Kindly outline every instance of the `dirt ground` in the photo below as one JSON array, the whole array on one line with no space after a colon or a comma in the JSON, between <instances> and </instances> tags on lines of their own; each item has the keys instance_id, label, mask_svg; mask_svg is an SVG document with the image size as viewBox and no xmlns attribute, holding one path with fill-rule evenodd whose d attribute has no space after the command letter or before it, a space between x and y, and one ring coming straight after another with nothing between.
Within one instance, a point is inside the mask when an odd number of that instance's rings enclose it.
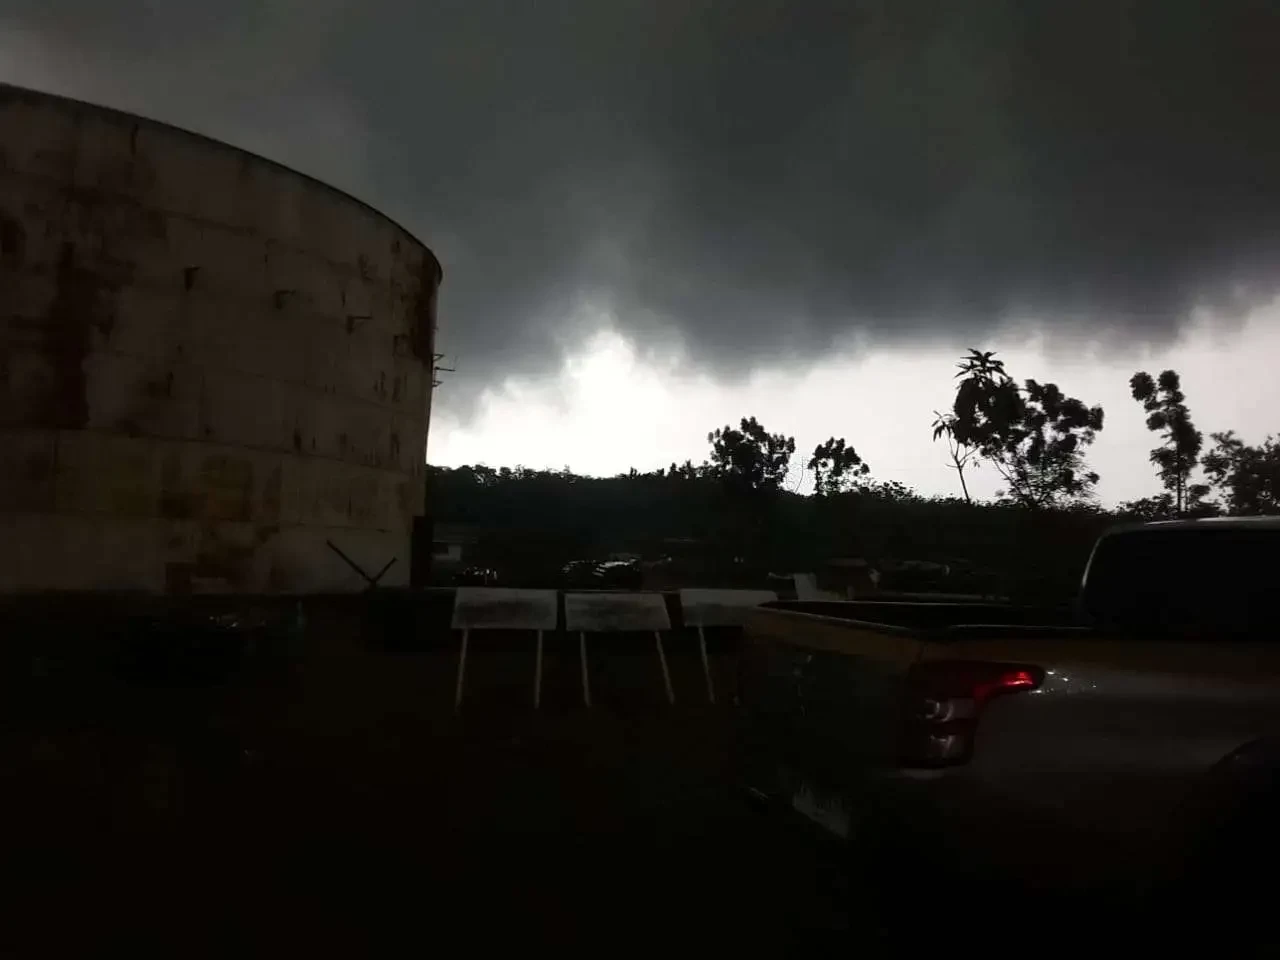
<instances>
[{"instance_id":1,"label":"dirt ground","mask_svg":"<svg viewBox=\"0 0 1280 960\"><path fill-rule=\"evenodd\" d=\"M24 777L5 786L18 807L8 861L17 871L26 946L75 941L100 947L156 940L185 951L196 946L271 949L347 942L361 951L451 940L614 946L619 937L674 945L698 942L787 945L807 936L849 934L856 903L838 856L753 810L690 747L689 730L649 729L597 714L595 734L584 738L552 720L513 732L462 722L427 741L408 731L385 728L365 738L293 744L182 743L168 737L126 739L114 732L33 740ZM675 758L655 748L663 740L685 745Z\"/></svg>"},{"instance_id":2,"label":"dirt ground","mask_svg":"<svg viewBox=\"0 0 1280 960\"><path fill-rule=\"evenodd\" d=\"M262 677L233 674L216 681L146 677L102 666L51 669L34 658L31 677L9 677L1 786L9 813L3 846L13 888L0 948L5 955L46 955L68 949L156 946L177 953L255 954L342 949L367 954L504 945L620 949L641 943L666 950L701 944L758 951L836 937L862 946L883 945L885 933L851 881L844 855L748 806L733 776L732 666L723 649L712 651L721 696L710 706L693 647L669 650L678 706L666 705L650 638L633 638L592 656L594 707L583 707L575 645L549 639L541 707L531 707L532 661L524 639L475 650L461 714L452 711L457 656L447 632L441 642L388 653L377 644L324 641L360 627L337 618L312 632L302 663Z\"/></svg>"}]
</instances>

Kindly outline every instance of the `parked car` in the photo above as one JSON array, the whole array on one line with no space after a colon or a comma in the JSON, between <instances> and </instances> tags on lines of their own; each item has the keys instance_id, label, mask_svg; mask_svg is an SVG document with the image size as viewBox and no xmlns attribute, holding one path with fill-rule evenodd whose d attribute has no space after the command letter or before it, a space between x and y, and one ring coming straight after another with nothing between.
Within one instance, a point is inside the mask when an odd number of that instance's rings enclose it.
<instances>
[{"instance_id":1,"label":"parked car","mask_svg":"<svg viewBox=\"0 0 1280 960\"><path fill-rule=\"evenodd\" d=\"M497 571L491 568L479 566L469 566L454 575L454 584L460 586L492 586L498 583Z\"/></svg>"},{"instance_id":2,"label":"parked car","mask_svg":"<svg viewBox=\"0 0 1280 960\"><path fill-rule=\"evenodd\" d=\"M562 568L562 581L566 587L581 589L610 589L637 590L642 587L643 573L641 561L634 560L572 561Z\"/></svg>"},{"instance_id":3,"label":"parked car","mask_svg":"<svg viewBox=\"0 0 1280 960\"><path fill-rule=\"evenodd\" d=\"M1075 607L1049 611L994 604L835 602L775 602L750 612L742 677L745 777L754 794L817 824L825 833L855 844L871 839L912 860L921 889L936 888L948 867L964 875L976 870L1044 888L1129 892L1158 890L1172 879L1194 877L1222 886L1240 874L1208 867L1228 848L1273 870L1280 796L1280 568L1280 518L1181 521L1122 527L1105 534L1094 547Z\"/></svg>"}]
</instances>

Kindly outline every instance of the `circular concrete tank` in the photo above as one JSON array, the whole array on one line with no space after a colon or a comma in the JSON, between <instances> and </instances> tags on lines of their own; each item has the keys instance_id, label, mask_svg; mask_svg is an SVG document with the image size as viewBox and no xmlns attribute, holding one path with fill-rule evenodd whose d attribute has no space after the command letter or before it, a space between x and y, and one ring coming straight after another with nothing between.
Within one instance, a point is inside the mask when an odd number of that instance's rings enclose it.
<instances>
[{"instance_id":1,"label":"circular concrete tank","mask_svg":"<svg viewBox=\"0 0 1280 960\"><path fill-rule=\"evenodd\" d=\"M412 520L422 509L439 262L425 246L383 215L335 189L230 146L137 117L20 89L0 87L0 484L0 591L139 590L156 593L345 591L366 585L329 543L372 574L394 559L381 584L407 583Z\"/></svg>"}]
</instances>

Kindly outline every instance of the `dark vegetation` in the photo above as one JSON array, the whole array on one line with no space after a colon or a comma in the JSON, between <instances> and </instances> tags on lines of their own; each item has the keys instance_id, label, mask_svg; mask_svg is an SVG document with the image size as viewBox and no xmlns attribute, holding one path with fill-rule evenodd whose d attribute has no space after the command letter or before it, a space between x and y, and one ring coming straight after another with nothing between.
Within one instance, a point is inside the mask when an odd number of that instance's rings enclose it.
<instances>
[{"instance_id":1,"label":"dark vegetation","mask_svg":"<svg viewBox=\"0 0 1280 960\"><path fill-rule=\"evenodd\" d=\"M1230 432L1212 434L1213 446L1202 458L1203 437L1193 425L1177 372L1136 373L1129 384L1160 443L1148 454L1163 492L1104 510L1094 492L1100 476L1088 464L1087 451L1104 425L1104 410L1067 394L1056 384L1014 380L993 352L972 351L960 361L954 404L932 423L933 440L947 442L949 463L957 472L961 496L925 496L899 483L881 481L846 438L829 438L802 465L813 478L812 492L801 494L793 437L771 432L753 416L710 432L708 460L600 479L561 470L476 466L429 469L427 502L435 524L463 524L474 533L473 562L500 570L505 585L563 585L566 564L623 552L650 559L670 558L672 585L762 586L768 575L819 569L833 558L862 558L879 565L911 560L947 565L953 575L947 589L1033 599L1063 599L1073 591L1095 537L1115 521L1280 512L1280 445L1270 437L1252 447ZM966 473L977 468L994 469L1004 485L994 501L978 502L969 495Z\"/></svg>"}]
</instances>

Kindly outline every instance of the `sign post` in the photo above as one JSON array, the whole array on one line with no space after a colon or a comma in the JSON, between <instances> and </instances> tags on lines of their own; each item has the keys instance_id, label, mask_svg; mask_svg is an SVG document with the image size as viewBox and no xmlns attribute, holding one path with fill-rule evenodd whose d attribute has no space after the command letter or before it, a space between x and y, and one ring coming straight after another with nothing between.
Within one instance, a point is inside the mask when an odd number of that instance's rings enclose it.
<instances>
[{"instance_id":1,"label":"sign post","mask_svg":"<svg viewBox=\"0 0 1280 960\"><path fill-rule=\"evenodd\" d=\"M460 711L465 689L465 674L470 634L474 630L531 630L536 632L533 701L534 709L539 708L542 675L543 631L555 629L557 624L557 594L554 590L460 587L455 592L451 626L461 631L461 642L455 688L455 713Z\"/></svg>"},{"instance_id":2,"label":"sign post","mask_svg":"<svg viewBox=\"0 0 1280 960\"><path fill-rule=\"evenodd\" d=\"M715 704L715 693L706 644L705 631L706 626L739 626L743 623L747 609L778 599L773 591L693 588L679 590L684 623L696 629L709 702Z\"/></svg>"},{"instance_id":3,"label":"sign post","mask_svg":"<svg viewBox=\"0 0 1280 960\"><path fill-rule=\"evenodd\" d=\"M668 702L674 704L675 698L660 632L671 628L664 597L656 593L600 593L565 593L565 629L579 633L581 666L584 704L591 707L590 685L586 633L591 632L611 633L622 632L652 632L655 639L659 662Z\"/></svg>"}]
</instances>

